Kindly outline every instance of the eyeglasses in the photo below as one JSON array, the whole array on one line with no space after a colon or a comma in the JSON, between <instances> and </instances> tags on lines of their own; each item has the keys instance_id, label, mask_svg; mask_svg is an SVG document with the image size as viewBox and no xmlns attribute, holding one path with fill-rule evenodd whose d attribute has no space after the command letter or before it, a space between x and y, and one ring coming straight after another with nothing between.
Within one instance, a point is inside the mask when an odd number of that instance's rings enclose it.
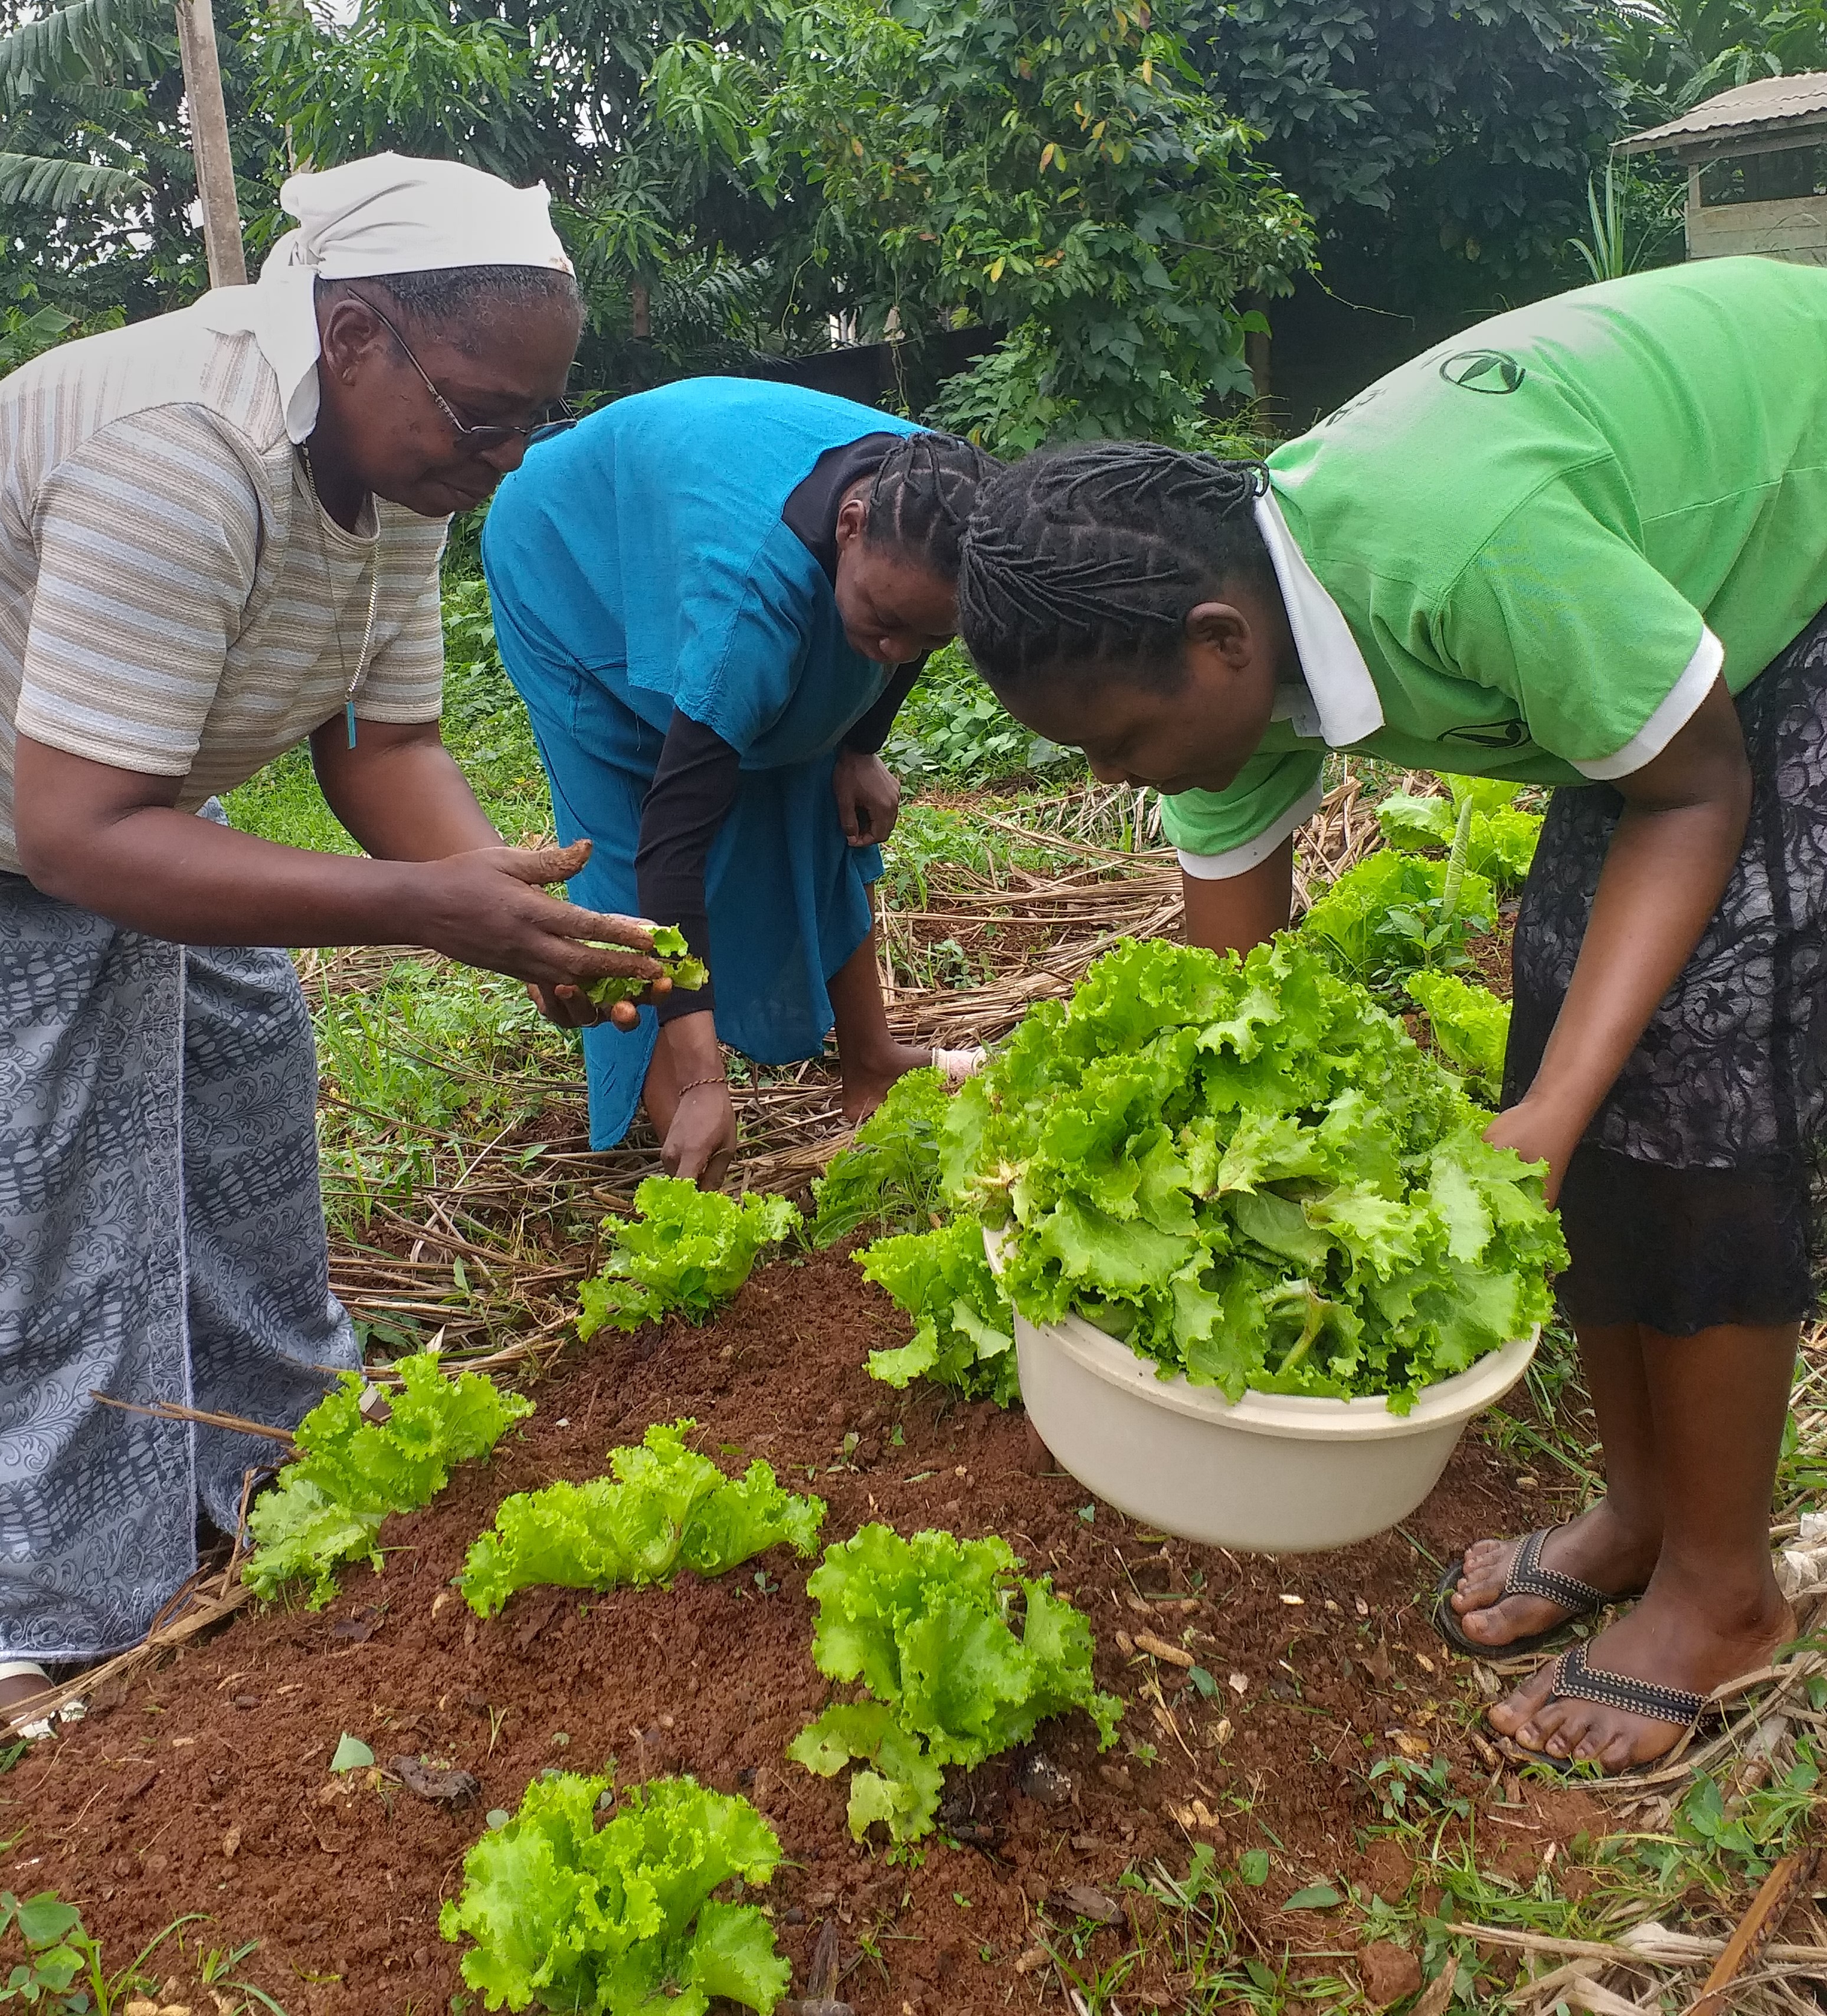
<instances>
[{"instance_id":1,"label":"eyeglasses","mask_svg":"<svg viewBox=\"0 0 1827 2016\"><path fill-rule=\"evenodd\" d=\"M578 418L562 400L557 402L553 416L528 427L499 423L473 425L465 423L439 390L395 325L366 296L356 295L390 332L460 440L474 451L485 452L517 441L528 446L575 427Z\"/></svg>"}]
</instances>

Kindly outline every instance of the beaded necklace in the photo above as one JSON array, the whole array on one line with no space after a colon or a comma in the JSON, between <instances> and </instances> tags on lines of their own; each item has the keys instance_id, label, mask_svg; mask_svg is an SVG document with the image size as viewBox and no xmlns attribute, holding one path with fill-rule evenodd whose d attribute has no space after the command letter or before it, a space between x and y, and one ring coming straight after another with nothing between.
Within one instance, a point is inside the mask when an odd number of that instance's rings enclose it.
<instances>
[{"instance_id":1,"label":"beaded necklace","mask_svg":"<svg viewBox=\"0 0 1827 2016\"><path fill-rule=\"evenodd\" d=\"M353 751L358 740L355 700L366 671L372 646L378 604L380 524L377 509L375 535L368 558L369 582L366 618L354 674L350 674L344 644L340 609L334 612L333 628L340 664L345 679L344 710L348 747ZM302 442L297 444L300 461L314 509L314 521L326 581L333 591L333 577L323 528L324 509L318 491L307 445Z\"/></svg>"}]
</instances>

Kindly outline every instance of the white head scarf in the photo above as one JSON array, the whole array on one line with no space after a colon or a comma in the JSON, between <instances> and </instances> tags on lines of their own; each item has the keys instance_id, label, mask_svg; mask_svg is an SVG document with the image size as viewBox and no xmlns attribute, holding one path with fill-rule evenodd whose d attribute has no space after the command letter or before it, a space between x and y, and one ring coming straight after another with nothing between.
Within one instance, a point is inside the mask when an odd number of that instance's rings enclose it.
<instances>
[{"instance_id":1,"label":"white head scarf","mask_svg":"<svg viewBox=\"0 0 1827 2016\"><path fill-rule=\"evenodd\" d=\"M273 247L254 286L212 290L194 310L206 326L222 332L250 331L278 376L289 437L296 442L308 437L317 418L319 344L313 283L470 266L525 265L568 273L573 268L550 222L548 194L542 183L522 190L493 175L458 163L384 153L321 172L294 174L280 190L281 206L300 222Z\"/></svg>"}]
</instances>

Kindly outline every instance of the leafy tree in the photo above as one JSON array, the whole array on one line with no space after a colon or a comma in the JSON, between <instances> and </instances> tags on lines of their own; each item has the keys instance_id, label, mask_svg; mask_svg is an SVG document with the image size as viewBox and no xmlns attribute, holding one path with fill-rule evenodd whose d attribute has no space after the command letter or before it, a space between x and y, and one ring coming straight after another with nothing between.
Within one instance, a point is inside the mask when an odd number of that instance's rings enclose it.
<instances>
[{"instance_id":1,"label":"leafy tree","mask_svg":"<svg viewBox=\"0 0 1827 2016\"><path fill-rule=\"evenodd\" d=\"M1613 10L1603 0L1202 0L1195 29L1188 29L1196 62L1228 104L1266 136L1259 151L1310 207L1320 227L1322 268L1328 283L1353 298L1410 311L1494 306L1494 297L1565 285L1566 241L1586 220L1586 178L1619 128L1621 91L1608 72Z\"/></svg>"},{"instance_id":2,"label":"leafy tree","mask_svg":"<svg viewBox=\"0 0 1827 2016\"><path fill-rule=\"evenodd\" d=\"M1610 25L1613 67L1628 94L1628 125L1638 129L1674 117L1709 95L1765 76L1827 69L1827 9L1817 3L1758 5L1757 0L1623 0Z\"/></svg>"},{"instance_id":3,"label":"leafy tree","mask_svg":"<svg viewBox=\"0 0 1827 2016\"><path fill-rule=\"evenodd\" d=\"M1281 289L1310 259L1311 238L1303 209L1249 154L1249 131L1211 102L1166 15L1132 0L813 0L784 12L769 61L741 61L708 41L679 45L657 65L653 86L659 117L674 129L695 118L704 149L723 149L773 208L779 235L771 256L800 299L847 311L864 337L983 322L1007 332L990 358L942 389L937 415L1004 449L1023 449L1046 437L1141 434L1182 441L1199 437L1208 398L1248 391L1241 294Z\"/></svg>"},{"instance_id":4,"label":"leafy tree","mask_svg":"<svg viewBox=\"0 0 1827 2016\"><path fill-rule=\"evenodd\" d=\"M34 318L63 316L70 334L183 304L207 285L200 235L190 218L196 188L182 109L182 84L174 16L168 0L78 0L43 13L28 0L0 0L0 241L5 247L0 297L9 317L3 362L11 365L52 322ZM274 164L283 153L283 137L254 107L243 40L254 0L218 0L218 39L243 211L254 223L254 250L270 236Z\"/></svg>"}]
</instances>

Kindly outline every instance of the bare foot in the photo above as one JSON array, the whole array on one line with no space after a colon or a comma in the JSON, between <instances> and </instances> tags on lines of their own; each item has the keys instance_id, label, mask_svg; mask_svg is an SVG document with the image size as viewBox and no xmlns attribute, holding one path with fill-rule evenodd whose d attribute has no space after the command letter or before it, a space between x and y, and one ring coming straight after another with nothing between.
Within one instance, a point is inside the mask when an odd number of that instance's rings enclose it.
<instances>
[{"instance_id":1,"label":"bare foot","mask_svg":"<svg viewBox=\"0 0 1827 2016\"><path fill-rule=\"evenodd\" d=\"M928 1049L894 1044L880 1053L841 1060L841 1111L845 1120L854 1125L869 1117L881 1104L894 1084L908 1072L931 1064L933 1053Z\"/></svg>"},{"instance_id":2,"label":"bare foot","mask_svg":"<svg viewBox=\"0 0 1827 2016\"><path fill-rule=\"evenodd\" d=\"M1504 1579L1522 1543L1519 1539L1478 1542L1466 1550L1463 1572L1450 1600L1465 1636L1497 1652L1512 1643L1556 1628L1573 1614L1566 1607L1540 1597L1519 1594L1501 1597ZM1624 1526L1605 1499L1573 1521L1550 1532L1543 1546L1540 1566L1580 1579L1614 1597L1641 1588L1647 1582L1659 1553L1660 1535L1633 1532Z\"/></svg>"},{"instance_id":3,"label":"bare foot","mask_svg":"<svg viewBox=\"0 0 1827 2016\"><path fill-rule=\"evenodd\" d=\"M1766 1665L1775 1651L1795 1634L1795 1616L1774 1586L1739 1604L1720 1604L1716 1597L1673 1592L1659 1579L1632 1611L1588 1643L1585 1657L1591 1669L1706 1694L1728 1680ZM1518 1690L1488 1711L1491 1726L1522 1748L1559 1759L1598 1762L1608 1776L1654 1761L1674 1748L1685 1726L1575 1697L1549 1700L1559 1661L1550 1661Z\"/></svg>"}]
</instances>

